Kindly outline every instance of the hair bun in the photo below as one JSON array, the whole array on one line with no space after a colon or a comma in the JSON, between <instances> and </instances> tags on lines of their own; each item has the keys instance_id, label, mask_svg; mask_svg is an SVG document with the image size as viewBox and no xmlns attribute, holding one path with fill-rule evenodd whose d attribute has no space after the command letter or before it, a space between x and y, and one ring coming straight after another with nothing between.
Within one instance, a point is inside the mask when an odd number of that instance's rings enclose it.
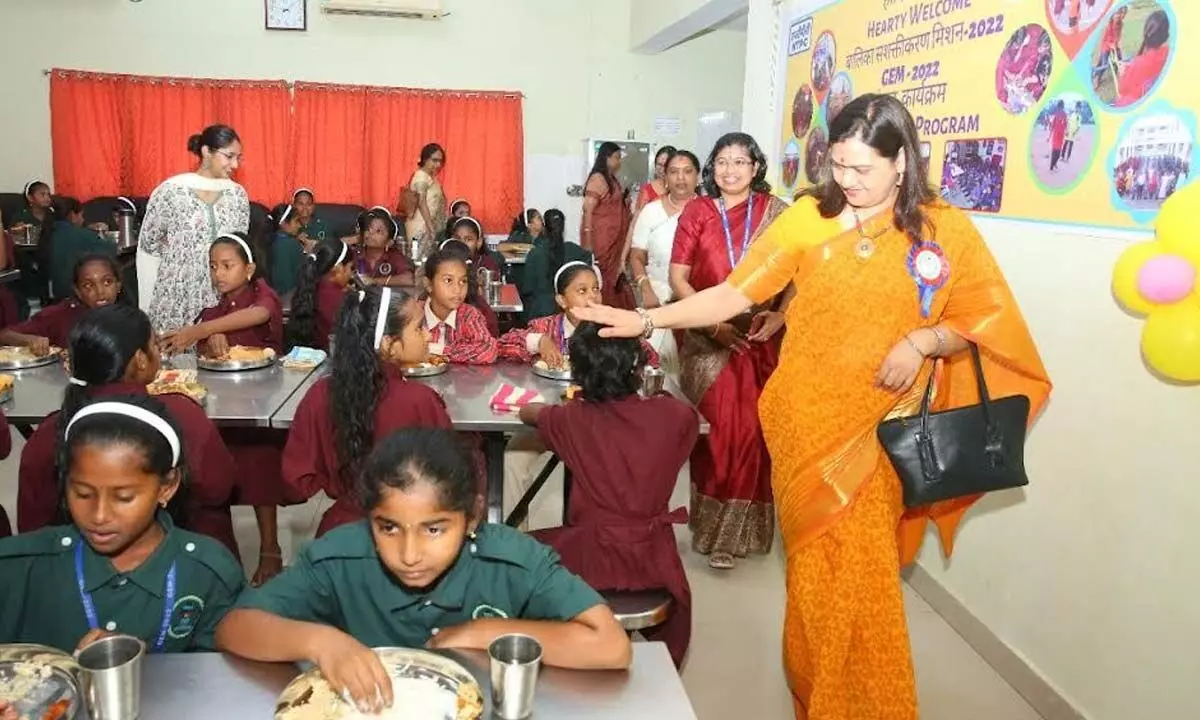
<instances>
[{"instance_id":1,"label":"hair bun","mask_svg":"<svg viewBox=\"0 0 1200 720\"><path fill-rule=\"evenodd\" d=\"M202 138L201 134L195 134L190 136L187 143L187 148L189 152L200 157L202 150Z\"/></svg>"}]
</instances>

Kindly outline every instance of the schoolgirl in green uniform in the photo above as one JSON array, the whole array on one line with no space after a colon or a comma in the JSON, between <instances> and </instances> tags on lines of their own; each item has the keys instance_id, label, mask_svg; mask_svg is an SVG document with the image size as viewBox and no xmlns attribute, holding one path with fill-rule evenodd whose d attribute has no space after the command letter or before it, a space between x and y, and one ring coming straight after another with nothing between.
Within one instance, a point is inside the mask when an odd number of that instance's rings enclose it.
<instances>
[{"instance_id":1,"label":"schoolgirl in green uniform","mask_svg":"<svg viewBox=\"0 0 1200 720\"><path fill-rule=\"evenodd\" d=\"M629 666L631 650L628 638L600 595L560 565L555 551L504 525L482 525L472 457L452 431L409 427L382 440L363 465L360 490L368 519L335 529L304 548L295 563L259 589L248 591L217 628L219 648L258 661L313 661L338 692L348 693L364 712L391 705L391 682L371 647L396 646L485 650L497 636L522 632L540 640L545 664L578 669L615 669Z\"/></svg>"}]
</instances>

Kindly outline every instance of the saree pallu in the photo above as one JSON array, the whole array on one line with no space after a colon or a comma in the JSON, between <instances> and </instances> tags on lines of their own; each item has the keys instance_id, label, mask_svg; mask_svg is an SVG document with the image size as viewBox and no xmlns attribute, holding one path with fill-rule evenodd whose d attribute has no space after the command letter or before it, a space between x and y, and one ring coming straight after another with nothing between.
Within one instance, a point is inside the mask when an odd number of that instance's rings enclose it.
<instances>
[{"instance_id":1,"label":"saree pallu","mask_svg":"<svg viewBox=\"0 0 1200 720\"><path fill-rule=\"evenodd\" d=\"M927 378L935 371L935 411L978 402L972 363L966 353L924 366L912 388L900 396L875 387L875 376L887 353L912 329L940 324L979 345L991 396L1028 395L1034 418L1050 393L1047 375L1013 297L981 237L965 215L939 201L923 208L951 272L944 286L935 292L928 317L921 316L917 287L907 271L908 238L893 227L891 213L867 221L866 233L877 237L874 253L864 260L855 254L858 232L843 230L838 220L821 218L812 199L804 198L775 224L728 280L753 300L763 300L791 282L798 288L786 319L792 331L784 338L779 366L763 393L759 413L773 465L773 488L787 556L787 608L784 632L784 657L797 717L812 720L917 720L916 693L899 577L900 568L915 558L927 521L935 521L948 554L954 530L975 496L904 511L898 478L874 434L884 419L916 413Z\"/></svg>"},{"instance_id":2,"label":"saree pallu","mask_svg":"<svg viewBox=\"0 0 1200 720\"><path fill-rule=\"evenodd\" d=\"M691 457L692 490L689 523L697 553L726 552L738 557L769 551L773 541L775 516L770 485L771 464L757 415L756 402L778 362L779 337L765 343L753 343L744 353L734 354L701 332L689 331L678 334L682 389L710 424L710 433L700 438ZM722 224L714 202L708 199L692 201L681 215L671 262L690 266L690 283L698 292L723 282L731 271ZM780 200L755 193L752 243L786 208ZM743 203L728 210L731 225L740 242L748 205ZM745 333L755 311L765 308L766 303L731 321Z\"/></svg>"},{"instance_id":3,"label":"saree pallu","mask_svg":"<svg viewBox=\"0 0 1200 720\"><path fill-rule=\"evenodd\" d=\"M624 309L633 309L636 305L631 287L624 276L621 258L630 222L630 212L619 186L615 189L610 187L602 197L588 190L591 196L597 198L597 204L591 215L591 249L602 276L602 300L604 304Z\"/></svg>"}]
</instances>

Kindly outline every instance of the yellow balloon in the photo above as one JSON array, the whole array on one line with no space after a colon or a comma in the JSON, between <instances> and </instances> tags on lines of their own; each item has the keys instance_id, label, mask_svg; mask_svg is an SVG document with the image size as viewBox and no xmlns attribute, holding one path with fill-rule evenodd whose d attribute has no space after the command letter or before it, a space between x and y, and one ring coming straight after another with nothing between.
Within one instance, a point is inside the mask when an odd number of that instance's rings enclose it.
<instances>
[{"instance_id":1,"label":"yellow balloon","mask_svg":"<svg viewBox=\"0 0 1200 720\"><path fill-rule=\"evenodd\" d=\"M1200 303L1182 302L1173 305L1160 307L1147 319L1142 335L1142 353L1147 363L1158 373L1175 381L1200 384Z\"/></svg>"},{"instance_id":2,"label":"yellow balloon","mask_svg":"<svg viewBox=\"0 0 1200 720\"><path fill-rule=\"evenodd\" d=\"M1200 206L1200 182L1192 182L1172 194L1162 205L1156 221L1156 236L1166 251L1186 258L1200 266L1200 218L1194 209Z\"/></svg>"},{"instance_id":3,"label":"yellow balloon","mask_svg":"<svg viewBox=\"0 0 1200 720\"><path fill-rule=\"evenodd\" d=\"M1143 265L1152 258L1163 253L1163 244L1155 240L1135 244L1126 249L1119 258L1113 270L1112 290L1116 299L1129 311L1141 315L1145 315L1162 306L1144 299L1137 290L1137 277Z\"/></svg>"}]
</instances>

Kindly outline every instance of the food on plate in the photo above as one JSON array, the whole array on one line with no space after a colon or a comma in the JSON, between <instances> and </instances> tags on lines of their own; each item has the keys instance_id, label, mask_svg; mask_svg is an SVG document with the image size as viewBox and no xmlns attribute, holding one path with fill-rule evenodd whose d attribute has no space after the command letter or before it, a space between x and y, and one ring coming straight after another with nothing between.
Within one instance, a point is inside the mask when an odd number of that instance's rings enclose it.
<instances>
[{"instance_id":1,"label":"food on plate","mask_svg":"<svg viewBox=\"0 0 1200 720\"><path fill-rule=\"evenodd\" d=\"M563 399L568 401L573 400L580 396L582 389L580 386L574 385L570 385L563 391L562 395Z\"/></svg>"},{"instance_id":2,"label":"food on plate","mask_svg":"<svg viewBox=\"0 0 1200 720\"><path fill-rule=\"evenodd\" d=\"M403 363L402 367L406 369L420 369L443 366L447 364L447 360L443 356L435 355L429 355L424 362L416 363Z\"/></svg>"},{"instance_id":3,"label":"food on plate","mask_svg":"<svg viewBox=\"0 0 1200 720\"><path fill-rule=\"evenodd\" d=\"M47 708L41 720L63 720L66 716L70 708L71 703L69 699L60 699Z\"/></svg>"},{"instance_id":4,"label":"food on plate","mask_svg":"<svg viewBox=\"0 0 1200 720\"><path fill-rule=\"evenodd\" d=\"M63 349L51 345L48 355L44 356L38 356L34 354L31 348L23 346L2 346L0 349L0 362L9 363L24 362L36 360L53 355L61 353Z\"/></svg>"},{"instance_id":5,"label":"food on plate","mask_svg":"<svg viewBox=\"0 0 1200 720\"><path fill-rule=\"evenodd\" d=\"M153 382L147 386L147 390L151 395L182 394L198 402L203 402L208 393L207 388L197 381L198 375L196 370L190 369L172 369L170 370L161 370Z\"/></svg>"},{"instance_id":6,"label":"food on plate","mask_svg":"<svg viewBox=\"0 0 1200 720\"><path fill-rule=\"evenodd\" d=\"M15 383L15 379L12 375L0 374L0 393L5 393L11 391L13 388Z\"/></svg>"},{"instance_id":7,"label":"food on plate","mask_svg":"<svg viewBox=\"0 0 1200 720\"><path fill-rule=\"evenodd\" d=\"M270 348L262 348L236 345L229 348L225 354L218 357L210 357L206 359L225 362L240 362L249 363L269 361L274 359L276 355L274 350Z\"/></svg>"},{"instance_id":8,"label":"food on plate","mask_svg":"<svg viewBox=\"0 0 1200 720\"><path fill-rule=\"evenodd\" d=\"M0 698L13 703L27 697L52 677L52 667L46 664L31 662L16 662L10 666L12 670L12 676L5 679L0 675Z\"/></svg>"},{"instance_id":9,"label":"food on plate","mask_svg":"<svg viewBox=\"0 0 1200 720\"><path fill-rule=\"evenodd\" d=\"M302 684L303 689L291 700L285 699L276 707L276 720L364 720L368 718L375 720L425 720L431 718L451 720L475 720L481 716L483 709L483 699L475 685L461 682L454 691L429 677L398 677L397 668L389 668L393 687L394 705L377 714L362 714L335 693L327 682L320 676Z\"/></svg>"},{"instance_id":10,"label":"food on plate","mask_svg":"<svg viewBox=\"0 0 1200 720\"><path fill-rule=\"evenodd\" d=\"M570 363L569 356L563 354L561 364L554 366L552 366L543 359L539 359L534 362L534 367L542 370L555 371L570 371L571 367Z\"/></svg>"}]
</instances>

